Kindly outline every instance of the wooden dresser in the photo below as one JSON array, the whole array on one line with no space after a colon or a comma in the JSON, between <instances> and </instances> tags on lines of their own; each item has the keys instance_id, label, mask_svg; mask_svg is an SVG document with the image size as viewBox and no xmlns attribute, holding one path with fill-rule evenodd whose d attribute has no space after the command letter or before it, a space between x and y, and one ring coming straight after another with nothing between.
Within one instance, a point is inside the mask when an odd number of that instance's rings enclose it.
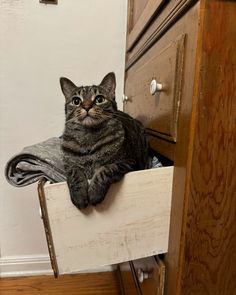
<instances>
[{"instance_id":1,"label":"wooden dresser","mask_svg":"<svg viewBox=\"0 0 236 295\"><path fill-rule=\"evenodd\" d=\"M129 5L124 106L124 110L144 123L150 135L151 146L162 155L174 161L174 172L171 215L168 253L162 257L152 257L120 264L119 266L122 289L124 294L166 294L170 295L197 294L231 295L236 294L236 171L235 163L236 139L236 7L236 1L210 0L195 1L187 0L130 0Z\"/></svg>"}]
</instances>

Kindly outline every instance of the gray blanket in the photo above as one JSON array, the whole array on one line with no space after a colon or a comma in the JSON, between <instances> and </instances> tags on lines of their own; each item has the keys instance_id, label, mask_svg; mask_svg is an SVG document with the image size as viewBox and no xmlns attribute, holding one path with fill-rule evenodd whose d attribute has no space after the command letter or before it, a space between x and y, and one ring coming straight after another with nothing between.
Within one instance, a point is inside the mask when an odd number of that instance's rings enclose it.
<instances>
[{"instance_id":1,"label":"gray blanket","mask_svg":"<svg viewBox=\"0 0 236 295\"><path fill-rule=\"evenodd\" d=\"M18 154L17 154L7 162L5 170L5 174L6 178L10 184L19 187L25 186L33 183L38 181L41 177L45 177L47 179L52 182L59 182L66 181L65 173L63 167L61 145L61 139L57 137L53 137L43 142L30 146L26 147Z\"/></svg>"},{"instance_id":2,"label":"gray blanket","mask_svg":"<svg viewBox=\"0 0 236 295\"><path fill-rule=\"evenodd\" d=\"M17 154L7 162L5 170L5 174L6 178L11 185L18 187L20 187L28 185L38 181L42 176L53 183L66 181L65 171L63 166L61 144L61 139L57 137L53 137L43 142L30 146L26 147L18 154ZM157 168L163 166L160 162L157 157L154 157L149 160L148 168Z\"/></svg>"}]
</instances>

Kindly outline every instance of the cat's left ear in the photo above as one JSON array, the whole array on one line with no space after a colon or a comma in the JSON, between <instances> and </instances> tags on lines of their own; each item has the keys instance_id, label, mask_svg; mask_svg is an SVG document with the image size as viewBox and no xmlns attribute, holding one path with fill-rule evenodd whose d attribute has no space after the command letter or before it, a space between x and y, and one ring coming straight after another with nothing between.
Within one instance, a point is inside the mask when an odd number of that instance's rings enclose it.
<instances>
[{"instance_id":1,"label":"cat's left ear","mask_svg":"<svg viewBox=\"0 0 236 295\"><path fill-rule=\"evenodd\" d=\"M66 99L70 97L73 90L77 87L72 81L67 78L63 77L60 78L60 83L62 91Z\"/></svg>"},{"instance_id":2,"label":"cat's left ear","mask_svg":"<svg viewBox=\"0 0 236 295\"><path fill-rule=\"evenodd\" d=\"M116 79L115 74L114 72L111 72L109 73L105 76L100 84L100 86L104 87L111 95L115 98Z\"/></svg>"}]
</instances>

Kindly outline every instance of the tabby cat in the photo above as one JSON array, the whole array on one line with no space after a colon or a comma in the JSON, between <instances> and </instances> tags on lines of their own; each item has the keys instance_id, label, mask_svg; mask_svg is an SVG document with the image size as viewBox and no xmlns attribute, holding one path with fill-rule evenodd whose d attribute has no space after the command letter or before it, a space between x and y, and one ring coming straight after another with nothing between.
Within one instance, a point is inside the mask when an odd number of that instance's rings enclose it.
<instances>
[{"instance_id":1,"label":"tabby cat","mask_svg":"<svg viewBox=\"0 0 236 295\"><path fill-rule=\"evenodd\" d=\"M60 78L61 89L65 97L65 110L66 118L65 127L62 139L63 160L69 189L72 202L77 208L81 209L86 208L89 204L96 205L102 202L111 184L120 180L125 173L135 170L145 169L148 161L148 142L145 130L141 123L131 117L127 114L117 110L117 105L115 99L116 78L114 73L108 73L98 86L85 86L78 87L71 81L65 77Z\"/></svg>"}]
</instances>

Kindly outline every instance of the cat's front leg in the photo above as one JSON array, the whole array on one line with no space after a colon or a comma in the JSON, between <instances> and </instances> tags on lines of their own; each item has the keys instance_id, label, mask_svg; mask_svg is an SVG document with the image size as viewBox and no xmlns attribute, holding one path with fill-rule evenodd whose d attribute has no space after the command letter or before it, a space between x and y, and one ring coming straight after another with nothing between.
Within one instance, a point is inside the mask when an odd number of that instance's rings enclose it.
<instances>
[{"instance_id":1,"label":"cat's front leg","mask_svg":"<svg viewBox=\"0 0 236 295\"><path fill-rule=\"evenodd\" d=\"M67 177L67 182L69 189L72 202L77 208L82 209L83 209L87 207L89 203L88 198L88 185L87 180L83 172L78 168L73 168L67 167L66 171Z\"/></svg>"},{"instance_id":2,"label":"cat's front leg","mask_svg":"<svg viewBox=\"0 0 236 295\"><path fill-rule=\"evenodd\" d=\"M111 184L120 180L123 176L125 174L130 171L133 171L135 165L134 161L126 161L128 162L117 163L106 165L99 168L95 173L90 183L88 190L88 196L90 204L94 205L94 206L100 203L104 200L106 194Z\"/></svg>"}]
</instances>

